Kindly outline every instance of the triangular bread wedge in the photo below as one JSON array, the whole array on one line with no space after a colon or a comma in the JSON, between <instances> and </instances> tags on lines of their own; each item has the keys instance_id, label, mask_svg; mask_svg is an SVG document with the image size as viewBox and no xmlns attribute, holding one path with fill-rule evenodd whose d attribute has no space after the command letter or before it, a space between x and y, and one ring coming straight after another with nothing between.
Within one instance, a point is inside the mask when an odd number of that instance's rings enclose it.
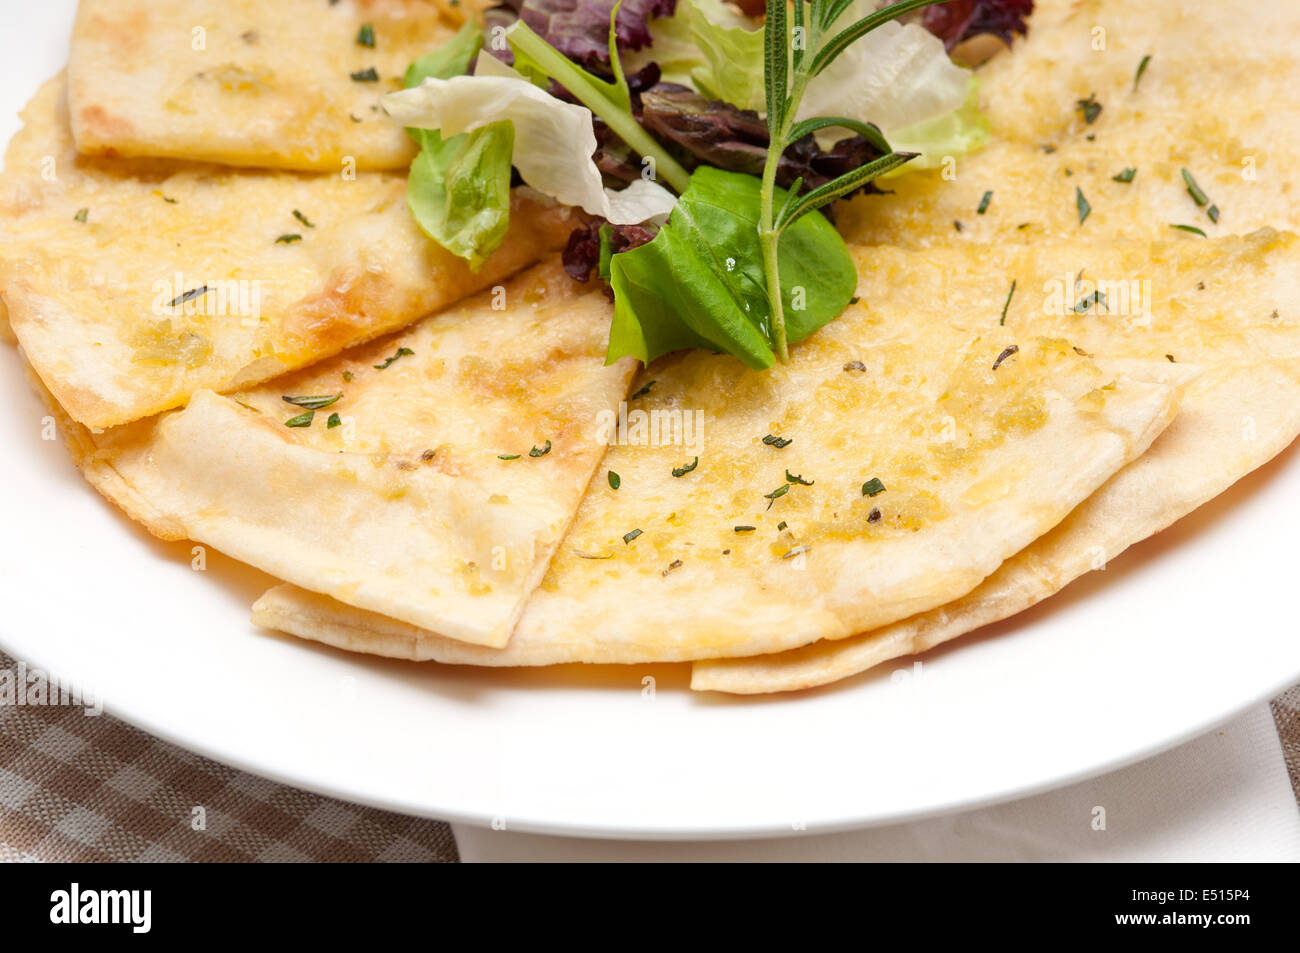
<instances>
[{"instance_id":1,"label":"triangular bread wedge","mask_svg":"<svg viewBox=\"0 0 1300 953\"><path fill-rule=\"evenodd\" d=\"M1175 414L1179 388L1189 373L1164 361L1099 365L1073 347L1066 335L1027 335L997 324L1003 279L965 270L940 293L908 258L858 250L860 302L792 352L792 363L761 372L747 370L732 358L694 352L653 365L634 383L626 423L505 651L484 651L281 588L261 599L253 617L263 624L358 650L473 664L672 661L754 653L842 637L964 596L1008 557L1054 526L1117 470L1144 450Z\"/></svg>"},{"instance_id":2,"label":"triangular bread wedge","mask_svg":"<svg viewBox=\"0 0 1300 953\"><path fill-rule=\"evenodd\" d=\"M502 646L568 524L605 449L597 437L598 420L624 397L634 362L603 365L611 305L600 290L577 285L553 262L533 268L501 288L416 324L398 335L357 347L305 370L224 397L201 390L185 409L97 434L71 424L69 444L90 483L158 536L195 539L296 584L481 645Z\"/></svg>"},{"instance_id":3,"label":"triangular bread wedge","mask_svg":"<svg viewBox=\"0 0 1300 953\"><path fill-rule=\"evenodd\" d=\"M43 382L74 419L93 428L117 425L182 405L198 390L228 391L278 375L403 326L513 273L563 243L572 225L569 212L516 201L507 240L478 273L422 235L405 204L405 176L379 173L324 174L254 171L162 160L91 159L77 155L68 128L61 78L48 82L24 111L25 126L10 143L0 195L0 285L13 331Z\"/></svg>"},{"instance_id":4,"label":"triangular bread wedge","mask_svg":"<svg viewBox=\"0 0 1300 953\"><path fill-rule=\"evenodd\" d=\"M468 0L107 0L80 0L71 40L68 71L72 129L80 152L90 155L170 157L235 165L338 172L347 161L364 170L404 169L415 154L410 138L378 108L381 95L402 87L403 73L414 59L445 42L478 4Z\"/></svg>"},{"instance_id":5,"label":"triangular bread wedge","mask_svg":"<svg viewBox=\"0 0 1300 953\"><path fill-rule=\"evenodd\" d=\"M830 683L899 656L919 652L1033 605L1209 500L1291 444L1300 428L1300 237L1265 230L1248 237L1157 246L1133 245L930 249L924 253L878 249L915 273L928 272L936 289L945 287L946 276L974 267L1018 279L1025 295L1009 312L1006 326L1021 333L1049 334L1069 329L1089 352L1190 362L1203 370L1188 388L1178 417L1143 456L1117 474L1050 533L1007 561L996 573L963 598L896 623L837 642L823 642L791 652L754 658L697 662L693 671L692 688L739 693L786 691ZM1080 268L1086 277L1138 282L1127 314L1114 314L1121 301L1112 287L1108 308L1089 308L1087 314L1043 315L1043 298L1059 285L1071 286Z\"/></svg>"}]
</instances>

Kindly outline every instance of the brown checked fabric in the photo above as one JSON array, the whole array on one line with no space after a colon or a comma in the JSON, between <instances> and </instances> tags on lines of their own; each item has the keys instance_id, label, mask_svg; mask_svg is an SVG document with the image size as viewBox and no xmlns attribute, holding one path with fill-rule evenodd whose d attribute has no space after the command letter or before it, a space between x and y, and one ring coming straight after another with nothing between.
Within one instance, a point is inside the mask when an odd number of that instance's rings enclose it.
<instances>
[{"instance_id":1,"label":"brown checked fabric","mask_svg":"<svg viewBox=\"0 0 1300 953\"><path fill-rule=\"evenodd\" d=\"M83 707L0 704L0 862L278 861L283 862L455 862L459 859L450 828L445 823L358 806L288 787L228 767L168 744L104 714L88 715ZM18 662L0 652L0 668L16 673ZM194 830L194 808L203 807L205 830Z\"/></svg>"}]
</instances>

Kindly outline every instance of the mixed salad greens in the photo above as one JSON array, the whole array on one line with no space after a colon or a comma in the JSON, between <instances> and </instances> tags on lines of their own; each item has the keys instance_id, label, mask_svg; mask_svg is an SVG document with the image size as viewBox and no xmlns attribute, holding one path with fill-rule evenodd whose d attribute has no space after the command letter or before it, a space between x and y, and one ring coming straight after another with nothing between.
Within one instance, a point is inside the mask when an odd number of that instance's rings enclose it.
<instances>
[{"instance_id":1,"label":"mixed salad greens","mask_svg":"<svg viewBox=\"0 0 1300 953\"><path fill-rule=\"evenodd\" d=\"M753 369L788 360L788 348L839 315L853 298L857 274L846 245L827 217L841 198L876 189L875 180L936 164L982 145L989 131L977 108L974 77L949 55L962 41L977 34L1022 35L1033 0L901 0L768 0L761 21L719 0L510 0L410 66L403 90L384 97L384 109L407 126L419 149L410 171L407 202L425 233L477 269L499 245L508 229L511 185L519 182L550 200L581 208L591 219L571 235L564 257L566 271L583 282L596 272L612 291L615 308L606 360L632 355L647 363L668 351L699 347L733 355Z\"/></svg>"}]
</instances>

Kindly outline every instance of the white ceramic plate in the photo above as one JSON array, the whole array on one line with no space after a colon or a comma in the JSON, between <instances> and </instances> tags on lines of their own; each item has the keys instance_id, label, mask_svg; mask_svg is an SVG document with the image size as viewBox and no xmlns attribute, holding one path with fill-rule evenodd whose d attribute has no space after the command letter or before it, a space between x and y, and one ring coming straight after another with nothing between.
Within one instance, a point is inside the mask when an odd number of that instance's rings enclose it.
<instances>
[{"instance_id":1,"label":"white ceramic plate","mask_svg":"<svg viewBox=\"0 0 1300 953\"><path fill-rule=\"evenodd\" d=\"M901 820L1025 795L1131 762L1210 728L1300 678L1300 647L1292 601L1297 587L1292 527L1300 527L1300 456L1291 451L1193 516L1033 611L926 656L920 670L909 659L826 690L754 700L693 696L681 669L649 667L494 672L364 659L257 630L247 620L248 607L271 580L212 552L203 573L191 569L191 545L158 543L103 501L82 481L59 442L42 440L43 408L23 379L16 353L0 351L0 527L0 644L17 656L95 688L114 714L194 751L294 785L392 809L481 824L498 819L514 830L616 837L711 838L852 827ZM21 4L5 1L0 28L8 81L0 89L0 132L6 141L17 125L13 113L64 60L73 3ZM647 675L657 680L652 698L642 685Z\"/></svg>"}]
</instances>

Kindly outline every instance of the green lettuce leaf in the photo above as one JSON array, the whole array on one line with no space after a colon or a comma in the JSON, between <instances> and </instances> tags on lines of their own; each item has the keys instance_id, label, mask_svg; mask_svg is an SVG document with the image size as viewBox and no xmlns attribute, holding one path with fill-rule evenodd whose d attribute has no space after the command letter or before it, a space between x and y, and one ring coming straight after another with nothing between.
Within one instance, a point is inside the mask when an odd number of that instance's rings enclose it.
<instances>
[{"instance_id":1,"label":"green lettuce leaf","mask_svg":"<svg viewBox=\"0 0 1300 953\"><path fill-rule=\"evenodd\" d=\"M514 127L508 120L453 137L432 148L426 145L412 163L407 192L408 205L421 229L443 247L467 261L473 271L478 271L488 256L499 247L509 226L511 159L514 143Z\"/></svg>"},{"instance_id":2,"label":"green lettuce leaf","mask_svg":"<svg viewBox=\"0 0 1300 953\"><path fill-rule=\"evenodd\" d=\"M750 367L763 370L774 363L758 228L761 182L755 177L704 166L696 170L667 223L650 243L610 256L607 267L616 302L607 357L608 363L630 354L647 363L667 351L699 347L731 354ZM843 239L820 213L809 213L785 230L780 241L780 268L789 342L798 342L839 315L852 298L857 284L857 271ZM785 191L777 189L776 205L784 204Z\"/></svg>"},{"instance_id":3,"label":"green lettuce leaf","mask_svg":"<svg viewBox=\"0 0 1300 953\"><path fill-rule=\"evenodd\" d=\"M967 98L960 108L943 116L894 130L887 136L891 145L896 151L915 152L921 154L905 166L886 174L886 178L921 169L932 169L940 166L945 156L958 156L977 150L986 144L991 134L991 124L979 109L978 98L979 79L972 77L969 81Z\"/></svg>"},{"instance_id":4,"label":"green lettuce leaf","mask_svg":"<svg viewBox=\"0 0 1300 953\"><path fill-rule=\"evenodd\" d=\"M468 262L473 271L479 271L487 257L500 246L509 225L511 162L514 140L513 124L503 122L444 139L437 130L408 127L408 132L421 149L410 167L407 191L407 203L419 227L435 242ZM416 59L407 70L404 80L406 88L416 87L427 78L446 79L464 75L481 48L482 38L477 25L468 22L450 41Z\"/></svg>"},{"instance_id":5,"label":"green lettuce leaf","mask_svg":"<svg viewBox=\"0 0 1300 953\"><path fill-rule=\"evenodd\" d=\"M710 97L746 109L763 110L765 101L763 65L764 32L761 24L731 9L720 0L679 0L675 16L653 20L650 25L652 44L649 48L624 57L626 70L635 72L652 60L660 66L662 81L690 86Z\"/></svg>"}]
</instances>

